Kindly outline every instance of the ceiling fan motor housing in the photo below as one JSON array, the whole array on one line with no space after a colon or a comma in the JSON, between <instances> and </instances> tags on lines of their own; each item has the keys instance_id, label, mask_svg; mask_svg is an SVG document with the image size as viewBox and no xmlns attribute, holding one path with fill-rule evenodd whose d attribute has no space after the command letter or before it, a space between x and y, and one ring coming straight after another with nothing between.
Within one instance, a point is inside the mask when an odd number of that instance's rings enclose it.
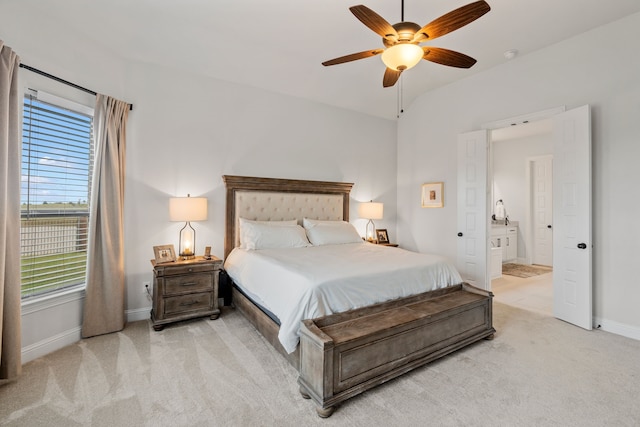
<instances>
[{"instance_id":1,"label":"ceiling fan motor housing","mask_svg":"<svg viewBox=\"0 0 640 427\"><path fill-rule=\"evenodd\" d=\"M382 40L385 47L390 47L398 43L407 43L412 41L415 35L421 28L421 26L412 22L407 21L403 22L397 23L391 26L396 30L399 37L395 41L393 35L389 35L389 38L382 37Z\"/></svg>"}]
</instances>

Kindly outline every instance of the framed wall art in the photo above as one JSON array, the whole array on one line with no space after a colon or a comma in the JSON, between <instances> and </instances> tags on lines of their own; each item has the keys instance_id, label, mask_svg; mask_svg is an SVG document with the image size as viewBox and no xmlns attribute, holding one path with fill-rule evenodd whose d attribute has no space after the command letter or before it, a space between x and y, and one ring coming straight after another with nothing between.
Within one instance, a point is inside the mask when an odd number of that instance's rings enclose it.
<instances>
[{"instance_id":1,"label":"framed wall art","mask_svg":"<svg viewBox=\"0 0 640 427\"><path fill-rule=\"evenodd\" d=\"M155 256L155 264L159 264L171 262L176 262L176 257L175 250L173 245L162 245L160 246L154 246L153 248Z\"/></svg>"},{"instance_id":2,"label":"framed wall art","mask_svg":"<svg viewBox=\"0 0 640 427\"><path fill-rule=\"evenodd\" d=\"M434 182L432 183L426 183L422 185L421 206L424 208L441 208L444 206L443 191L443 182Z\"/></svg>"}]
</instances>

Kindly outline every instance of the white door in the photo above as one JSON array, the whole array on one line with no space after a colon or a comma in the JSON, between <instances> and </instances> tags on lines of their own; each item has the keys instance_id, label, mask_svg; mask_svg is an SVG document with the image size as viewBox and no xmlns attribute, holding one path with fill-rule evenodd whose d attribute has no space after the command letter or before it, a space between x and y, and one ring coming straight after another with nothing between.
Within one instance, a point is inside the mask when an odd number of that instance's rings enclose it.
<instances>
[{"instance_id":1,"label":"white door","mask_svg":"<svg viewBox=\"0 0 640 427\"><path fill-rule=\"evenodd\" d=\"M590 113L589 106L587 105L554 116L553 207L553 256L554 316L558 318L586 329L592 329L592 254L591 231L591 156Z\"/></svg>"},{"instance_id":2,"label":"white door","mask_svg":"<svg viewBox=\"0 0 640 427\"><path fill-rule=\"evenodd\" d=\"M463 280L479 288L490 290L491 283L489 279L487 267L489 263L487 234L488 212L487 174L488 156L488 134L487 130L481 130L458 135L458 171L457 202L458 206L457 215L458 233L457 256L457 266Z\"/></svg>"},{"instance_id":3,"label":"white door","mask_svg":"<svg viewBox=\"0 0 640 427\"><path fill-rule=\"evenodd\" d=\"M532 187L533 251L532 263L540 265L553 266L553 233L552 228L553 220L552 215L553 211L552 186L552 156L535 159L532 165Z\"/></svg>"}]
</instances>

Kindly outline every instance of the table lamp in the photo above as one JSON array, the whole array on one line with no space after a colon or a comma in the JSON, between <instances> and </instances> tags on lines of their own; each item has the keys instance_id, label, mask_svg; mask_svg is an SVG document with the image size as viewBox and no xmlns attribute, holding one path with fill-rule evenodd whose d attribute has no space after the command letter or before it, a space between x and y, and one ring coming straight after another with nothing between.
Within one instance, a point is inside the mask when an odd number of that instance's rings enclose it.
<instances>
[{"instance_id":1,"label":"table lamp","mask_svg":"<svg viewBox=\"0 0 640 427\"><path fill-rule=\"evenodd\" d=\"M202 221L207 219L207 199L200 197L182 197L170 198L169 208L171 221L186 221L185 226L180 230L179 237L179 255L182 260L186 260L195 258L195 241L196 233L190 223L192 221Z\"/></svg>"},{"instance_id":2,"label":"table lamp","mask_svg":"<svg viewBox=\"0 0 640 427\"><path fill-rule=\"evenodd\" d=\"M358 213L360 218L368 219L369 220L366 226L366 240L372 242L377 240L375 237L375 226L373 220L376 219L383 219L383 203L370 201L361 203L358 207Z\"/></svg>"}]
</instances>

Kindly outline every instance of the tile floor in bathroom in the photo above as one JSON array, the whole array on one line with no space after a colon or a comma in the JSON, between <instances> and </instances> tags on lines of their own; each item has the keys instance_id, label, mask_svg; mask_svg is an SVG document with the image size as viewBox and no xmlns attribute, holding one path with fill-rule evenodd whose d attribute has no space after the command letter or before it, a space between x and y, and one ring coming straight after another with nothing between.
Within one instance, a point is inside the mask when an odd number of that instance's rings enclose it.
<instances>
[{"instance_id":1,"label":"tile floor in bathroom","mask_svg":"<svg viewBox=\"0 0 640 427\"><path fill-rule=\"evenodd\" d=\"M548 273L528 278L519 278L514 276L504 275L499 278L493 279L491 285L495 301L514 306L520 308L552 316L553 310L553 272Z\"/></svg>"}]
</instances>

